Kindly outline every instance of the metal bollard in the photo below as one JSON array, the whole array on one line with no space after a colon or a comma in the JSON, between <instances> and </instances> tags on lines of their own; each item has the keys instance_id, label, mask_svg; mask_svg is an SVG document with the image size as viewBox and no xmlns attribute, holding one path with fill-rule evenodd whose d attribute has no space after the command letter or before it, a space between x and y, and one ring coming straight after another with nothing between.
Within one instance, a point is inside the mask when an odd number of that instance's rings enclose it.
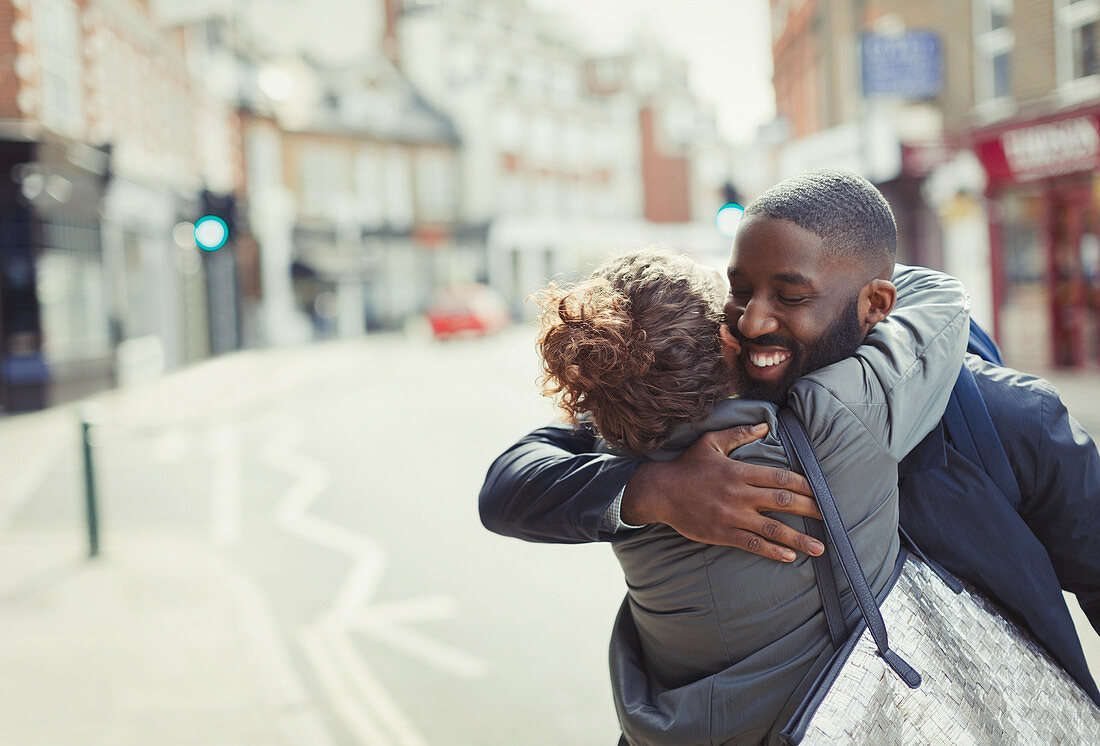
<instances>
[{"instance_id":1,"label":"metal bollard","mask_svg":"<svg viewBox=\"0 0 1100 746\"><path fill-rule=\"evenodd\" d=\"M86 414L81 414L81 429L84 472L86 517L89 546L89 559L97 556L99 552L98 519L91 433L93 425Z\"/></svg>"}]
</instances>

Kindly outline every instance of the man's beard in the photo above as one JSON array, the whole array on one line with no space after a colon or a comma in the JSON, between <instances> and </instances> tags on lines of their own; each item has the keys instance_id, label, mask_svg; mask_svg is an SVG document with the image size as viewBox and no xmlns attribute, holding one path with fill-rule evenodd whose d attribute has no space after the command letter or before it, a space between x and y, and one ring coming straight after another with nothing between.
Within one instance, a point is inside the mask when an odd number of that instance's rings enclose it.
<instances>
[{"instance_id":1,"label":"man's beard","mask_svg":"<svg viewBox=\"0 0 1100 746\"><path fill-rule=\"evenodd\" d=\"M780 405L784 404L789 389L798 378L848 357L862 344L863 332L859 319L858 294L852 298L829 328L812 345L805 345L777 334L767 334L750 340L753 344L765 347L781 347L791 351L792 356L784 376L774 383L760 382L750 377L744 369L744 359L749 341L737 329L735 324L730 325L731 331L746 349L738 356L734 374L735 382L741 398L767 401Z\"/></svg>"}]
</instances>

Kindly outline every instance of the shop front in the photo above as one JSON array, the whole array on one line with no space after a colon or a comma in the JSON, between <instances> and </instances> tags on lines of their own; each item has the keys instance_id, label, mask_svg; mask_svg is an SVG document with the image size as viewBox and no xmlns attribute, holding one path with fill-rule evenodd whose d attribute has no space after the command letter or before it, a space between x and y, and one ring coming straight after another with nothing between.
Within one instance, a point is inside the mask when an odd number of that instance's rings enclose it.
<instances>
[{"instance_id":1,"label":"shop front","mask_svg":"<svg viewBox=\"0 0 1100 746\"><path fill-rule=\"evenodd\" d=\"M973 134L972 144L986 172L996 336L1010 365L1026 369L1053 367L1100 367L1100 106L1095 106L982 129Z\"/></svg>"}]
</instances>

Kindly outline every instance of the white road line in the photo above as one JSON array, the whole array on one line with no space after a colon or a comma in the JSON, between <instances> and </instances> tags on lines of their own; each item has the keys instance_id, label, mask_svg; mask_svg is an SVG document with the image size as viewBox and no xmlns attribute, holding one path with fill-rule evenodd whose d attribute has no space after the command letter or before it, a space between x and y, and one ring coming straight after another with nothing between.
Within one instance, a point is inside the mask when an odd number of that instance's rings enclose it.
<instances>
[{"instance_id":1,"label":"white road line","mask_svg":"<svg viewBox=\"0 0 1100 746\"><path fill-rule=\"evenodd\" d=\"M209 446L213 464L211 491L211 536L219 543L228 545L238 543L240 534L241 513L240 433L236 426L226 423L222 423L211 428L209 432Z\"/></svg>"},{"instance_id":2,"label":"white road line","mask_svg":"<svg viewBox=\"0 0 1100 746\"><path fill-rule=\"evenodd\" d=\"M274 508L275 521L283 530L349 556L353 563L322 623L302 633L302 644L305 655L347 726L368 746L427 746L426 740L374 674L352 638L353 629L404 652L434 668L465 678L477 678L485 674L485 665L475 657L412 630L399 627L409 622L453 617L458 607L455 598L440 595L375 605L371 603L386 566L386 552L379 542L308 512L331 484L330 470L323 463L297 450L304 435L301 424L287 416L272 414L261 421L268 436L260 457L273 469L291 476L294 480Z\"/></svg>"},{"instance_id":3,"label":"white road line","mask_svg":"<svg viewBox=\"0 0 1100 746\"><path fill-rule=\"evenodd\" d=\"M326 645L324 637L316 626L312 626L302 631L300 637L303 653L317 677L318 682L326 693L329 701L357 743L367 746L391 746L392 742L361 707L359 698L352 693Z\"/></svg>"},{"instance_id":4,"label":"white road line","mask_svg":"<svg viewBox=\"0 0 1100 746\"><path fill-rule=\"evenodd\" d=\"M327 625L326 634L336 659L342 666L350 681L358 692L362 701L368 704L380 721L385 724L400 746L427 746L427 742L364 662L362 656L356 648L347 631L341 629L340 625Z\"/></svg>"},{"instance_id":5,"label":"white road line","mask_svg":"<svg viewBox=\"0 0 1100 746\"><path fill-rule=\"evenodd\" d=\"M333 605L334 614L347 618L363 612L365 604L374 596L386 565L383 550L378 546L363 550L341 587Z\"/></svg>"}]
</instances>

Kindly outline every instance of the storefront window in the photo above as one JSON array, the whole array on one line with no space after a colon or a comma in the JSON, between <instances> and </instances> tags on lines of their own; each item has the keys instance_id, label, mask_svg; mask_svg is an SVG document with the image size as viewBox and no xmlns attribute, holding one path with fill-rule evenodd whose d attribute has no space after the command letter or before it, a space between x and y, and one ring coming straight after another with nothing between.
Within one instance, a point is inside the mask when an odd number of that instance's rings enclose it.
<instances>
[{"instance_id":1,"label":"storefront window","mask_svg":"<svg viewBox=\"0 0 1100 746\"><path fill-rule=\"evenodd\" d=\"M103 267L98 256L57 249L47 249L42 253L37 266L38 292L43 333L43 350L48 362L53 364L106 357L110 355L110 346Z\"/></svg>"},{"instance_id":2,"label":"storefront window","mask_svg":"<svg viewBox=\"0 0 1100 746\"><path fill-rule=\"evenodd\" d=\"M1004 277L1003 294L1000 310L1001 345L1008 364L1027 370L1040 369L1049 366L1049 340L1050 318L1046 289L1046 254L1042 228L1045 220L1041 195L1037 189L1019 189L1007 193L998 200L995 209L1000 217L999 226Z\"/></svg>"}]
</instances>

